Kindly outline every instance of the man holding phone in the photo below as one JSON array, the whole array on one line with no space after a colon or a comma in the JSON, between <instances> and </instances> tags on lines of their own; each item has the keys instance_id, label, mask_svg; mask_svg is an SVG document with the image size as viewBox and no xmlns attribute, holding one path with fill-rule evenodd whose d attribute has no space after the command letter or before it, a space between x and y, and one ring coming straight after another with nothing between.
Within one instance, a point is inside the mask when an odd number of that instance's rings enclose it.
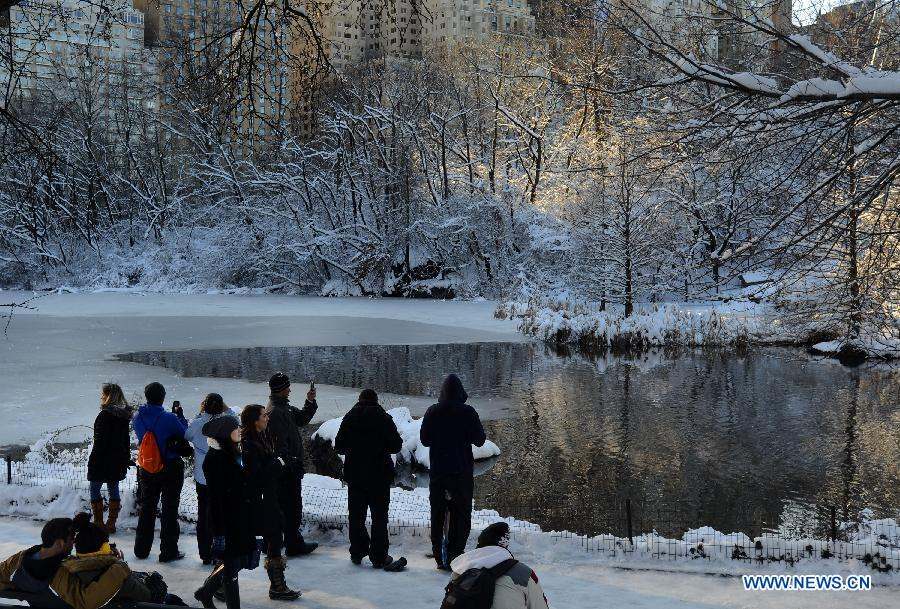
<instances>
[{"instance_id":1,"label":"man holding phone","mask_svg":"<svg viewBox=\"0 0 900 609\"><path fill-rule=\"evenodd\" d=\"M317 410L315 384L311 383L302 409L292 406L288 400L291 390L290 379L285 373L278 372L269 379L270 395L267 409L269 413L268 430L274 442L276 456L283 460L285 465L278 484L278 498L283 517L285 554L290 557L309 554L317 548L318 544L305 542L300 530L302 522L302 479L304 472L304 447L300 429L311 421Z\"/></svg>"}]
</instances>

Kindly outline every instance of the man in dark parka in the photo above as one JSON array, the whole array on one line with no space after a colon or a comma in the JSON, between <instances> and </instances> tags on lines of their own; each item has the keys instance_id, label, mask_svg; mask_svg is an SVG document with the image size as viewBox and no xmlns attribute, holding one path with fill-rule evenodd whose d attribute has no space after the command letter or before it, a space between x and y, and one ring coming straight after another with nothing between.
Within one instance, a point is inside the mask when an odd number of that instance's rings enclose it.
<instances>
[{"instance_id":1,"label":"man in dark parka","mask_svg":"<svg viewBox=\"0 0 900 609\"><path fill-rule=\"evenodd\" d=\"M343 478L348 485L349 536L351 560L358 565L367 554L375 567L389 565L388 512L390 500L390 489L395 472L392 456L402 449L402 439L392 418L379 404L376 392L370 388L360 393L358 402L344 417L335 440L335 451L345 457ZM367 510L371 510L371 539L365 525Z\"/></svg>"}]
</instances>

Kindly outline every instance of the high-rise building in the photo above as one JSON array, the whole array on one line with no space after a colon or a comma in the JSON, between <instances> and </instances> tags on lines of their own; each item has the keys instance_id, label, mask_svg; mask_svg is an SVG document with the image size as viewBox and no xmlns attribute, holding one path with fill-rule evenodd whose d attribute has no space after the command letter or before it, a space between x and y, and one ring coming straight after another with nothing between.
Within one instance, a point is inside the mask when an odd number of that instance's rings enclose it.
<instances>
[{"instance_id":1,"label":"high-rise building","mask_svg":"<svg viewBox=\"0 0 900 609\"><path fill-rule=\"evenodd\" d=\"M243 4L235 0L133 0L135 7L145 14L145 41L158 50L160 58L160 82L163 114L176 110L179 104L188 108L200 101L218 105L228 118L216 124L226 140L233 140L249 151L279 140L288 133L291 106L288 57L294 45L291 38L291 22L280 20L277 4L264 4L254 19L246 24Z\"/></svg>"},{"instance_id":2,"label":"high-rise building","mask_svg":"<svg viewBox=\"0 0 900 609\"><path fill-rule=\"evenodd\" d=\"M123 1L119 6L114 2L103 5L67 0L32 0L11 7L8 16L8 28L10 60L0 65L0 90L11 92L11 98L0 101L14 106L20 111L33 111L38 116L53 116L52 109L64 105L78 111L82 120L91 122L98 132L112 141L126 139L129 131L138 127L133 119L138 110L154 110L158 103L155 88L146 85L156 79L157 65L155 54L144 47L144 15Z\"/></svg>"}]
</instances>

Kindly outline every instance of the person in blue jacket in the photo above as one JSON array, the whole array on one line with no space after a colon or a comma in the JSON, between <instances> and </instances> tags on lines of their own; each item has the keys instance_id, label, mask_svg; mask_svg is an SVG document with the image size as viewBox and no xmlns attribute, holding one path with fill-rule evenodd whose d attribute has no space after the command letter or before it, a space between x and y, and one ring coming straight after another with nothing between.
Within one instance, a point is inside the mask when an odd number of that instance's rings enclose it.
<instances>
[{"instance_id":1,"label":"person in blue jacket","mask_svg":"<svg viewBox=\"0 0 900 609\"><path fill-rule=\"evenodd\" d=\"M164 388L159 382L152 382L145 387L146 404L140 407L132 423L140 447L146 432L153 432L163 464L161 471L151 472L138 465L138 481L139 487L138 506L139 516L135 538L134 553L138 559L148 558L153 543L157 504L162 499L159 562L171 562L185 558L178 548L180 531L177 519L181 492L184 481L184 464L180 452L181 447L185 444L184 435L188 425L180 408L174 405L170 413L163 408L166 393Z\"/></svg>"}]
</instances>

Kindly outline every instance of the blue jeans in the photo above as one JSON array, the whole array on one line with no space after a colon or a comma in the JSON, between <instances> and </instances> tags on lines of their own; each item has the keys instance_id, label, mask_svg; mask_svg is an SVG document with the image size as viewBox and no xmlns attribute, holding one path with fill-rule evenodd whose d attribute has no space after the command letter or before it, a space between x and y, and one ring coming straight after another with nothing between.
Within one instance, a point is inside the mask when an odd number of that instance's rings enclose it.
<instances>
[{"instance_id":1,"label":"blue jeans","mask_svg":"<svg viewBox=\"0 0 900 609\"><path fill-rule=\"evenodd\" d=\"M101 491L102 485L106 483L110 501L120 501L119 481L109 481L105 482L99 481L90 481L90 500L94 502L102 500Z\"/></svg>"}]
</instances>

